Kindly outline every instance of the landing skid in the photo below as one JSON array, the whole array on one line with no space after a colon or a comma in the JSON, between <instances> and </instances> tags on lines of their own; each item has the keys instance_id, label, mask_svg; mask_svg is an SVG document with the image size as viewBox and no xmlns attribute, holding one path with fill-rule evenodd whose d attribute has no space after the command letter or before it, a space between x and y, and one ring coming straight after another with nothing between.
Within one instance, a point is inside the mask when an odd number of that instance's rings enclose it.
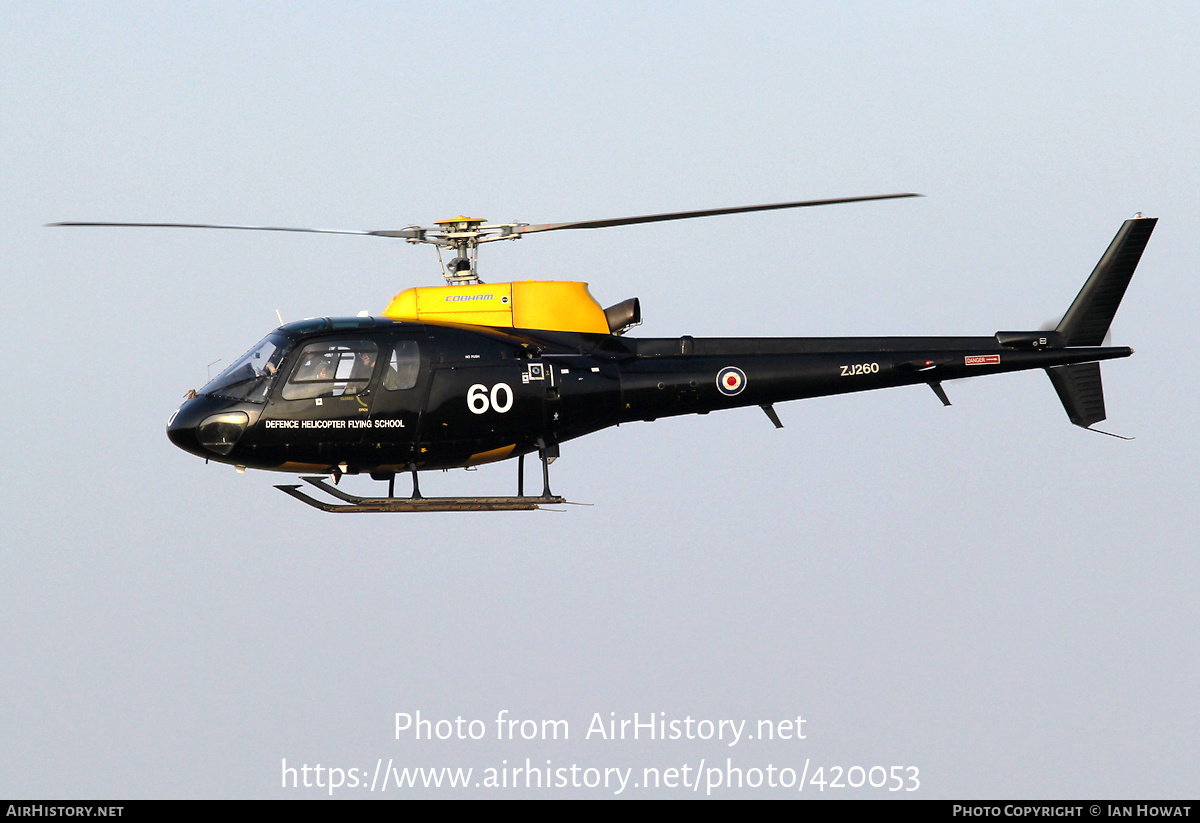
<instances>
[{"instance_id":1,"label":"landing skid","mask_svg":"<svg viewBox=\"0 0 1200 823\"><path fill-rule=\"evenodd\" d=\"M429 498L361 497L349 494L331 485L321 476L305 476L300 479L344 503L328 503L314 498L302 491L300 485L275 485L278 489L315 508L328 512L357 513L467 511L532 511L546 505L564 504L568 502L564 498L545 494L539 497L520 496L512 497L455 497Z\"/></svg>"}]
</instances>

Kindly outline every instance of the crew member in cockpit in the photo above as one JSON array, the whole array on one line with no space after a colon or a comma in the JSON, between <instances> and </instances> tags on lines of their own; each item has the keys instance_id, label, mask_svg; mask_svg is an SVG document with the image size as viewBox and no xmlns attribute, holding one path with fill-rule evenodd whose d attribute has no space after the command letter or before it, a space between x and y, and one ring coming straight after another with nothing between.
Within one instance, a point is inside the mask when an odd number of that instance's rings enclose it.
<instances>
[{"instance_id":1,"label":"crew member in cockpit","mask_svg":"<svg viewBox=\"0 0 1200 823\"><path fill-rule=\"evenodd\" d=\"M376 359L376 351L364 349L357 352L355 361L351 371L349 381L343 393L347 395L357 394L365 391L367 387L374 370Z\"/></svg>"}]
</instances>

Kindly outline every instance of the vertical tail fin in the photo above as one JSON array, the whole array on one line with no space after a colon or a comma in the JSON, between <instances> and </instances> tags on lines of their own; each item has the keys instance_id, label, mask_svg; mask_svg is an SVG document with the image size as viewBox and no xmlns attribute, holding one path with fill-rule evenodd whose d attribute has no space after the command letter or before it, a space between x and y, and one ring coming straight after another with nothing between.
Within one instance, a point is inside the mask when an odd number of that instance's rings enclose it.
<instances>
[{"instance_id":1,"label":"vertical tail fin","mask_svg":"<svg viewBox=\"0 0 1200 823\"><path fill-rule=\"evenodd\" d=\"M1139 215L1125 221L1056 329L1062 336L1064 346L1101 346L1158 219ZM1047 373L1072 423L1087 429L1106 417L1100 366L1098 361L1047 368Z\"/></svg>"},{"instance_id":2,"label":"vertical tail fin","mask_svg":"<svg viewBox=\"0 0 1200 823\"><path fill-rule=\"evenodd\" d=\"M1063 335L1065 346L1097 346L1101 345L1158 219L1138 216L1125 221L1056 329Z\"/></svg>"}]
</instances>

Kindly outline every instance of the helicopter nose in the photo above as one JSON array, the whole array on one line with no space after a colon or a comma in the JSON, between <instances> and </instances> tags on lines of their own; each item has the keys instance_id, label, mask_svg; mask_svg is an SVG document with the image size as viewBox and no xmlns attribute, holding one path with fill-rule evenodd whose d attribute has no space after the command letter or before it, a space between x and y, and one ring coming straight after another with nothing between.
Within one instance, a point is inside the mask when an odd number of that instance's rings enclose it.
<instances>
[{"instance_id":1,"label":"helicopter nose","mask_svg":"<svg viewBox=\"0 0 1200 823\"><path fill-rule=\"evenodd\" d=\"M194 405L192 401L187 401L168 418L167 429L167 436L173 444L187 452L200 456L205 456L205 452L201 447L196 436L198 418L189 407Z\"/></svg>"},{"instance_id":2,"label":"helicopter nose","mask_svg":"<svg viewBox=\"0 0 1200 823\"><path fill-rule=\"evenodd\" d=\"M187 401L168 419L167 436L177 447L201 457L219 459L224 456L229 455L249 423L248 415L241 411L228 411L227 402L216 398L198 397Z\"/></svg>"}]
</instances>

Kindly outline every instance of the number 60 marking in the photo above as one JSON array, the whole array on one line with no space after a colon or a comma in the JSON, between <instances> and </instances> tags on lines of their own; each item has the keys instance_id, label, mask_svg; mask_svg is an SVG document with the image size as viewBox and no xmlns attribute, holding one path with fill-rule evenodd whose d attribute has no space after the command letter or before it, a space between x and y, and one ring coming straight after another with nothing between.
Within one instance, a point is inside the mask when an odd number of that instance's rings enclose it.
<instances>
[{"instance_id":1,"label":"number 60 marking","mask_svg":"<svg viewBox=\"0 0 1200 823\"><path fill-rule=\"evenodd\" d=\"M501 414L507 412L511 409L513 402L513 394L509 385L505 383L498 383L492 386L489 396L487 387L482 384L475 384L471 386L467 394L467 403L470 411L476 414L485 414L490 408ZM500 397L503 393L503 403Z\"/></svg>"}]
</instances>

